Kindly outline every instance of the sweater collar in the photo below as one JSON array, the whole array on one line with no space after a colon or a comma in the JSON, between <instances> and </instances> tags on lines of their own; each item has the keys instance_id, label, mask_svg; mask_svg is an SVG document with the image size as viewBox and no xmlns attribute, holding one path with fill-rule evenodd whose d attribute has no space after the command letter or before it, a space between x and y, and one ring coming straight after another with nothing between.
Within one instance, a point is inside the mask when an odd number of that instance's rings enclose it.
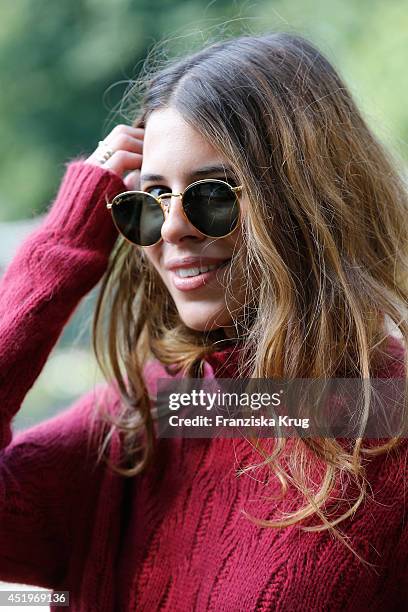
<instances>
[{"instance_id":1,"label":"sweater collar","mask_svg":"<svg viewBox=\"0 0 408 612\"><path fill-rule=\"evenodd\" d=\"M222 349L209 353L205 359L212 369L216 378L235 378L237 375L239 357L241 349L236 345L230 345Z\"/></svg>"}]
</instances>

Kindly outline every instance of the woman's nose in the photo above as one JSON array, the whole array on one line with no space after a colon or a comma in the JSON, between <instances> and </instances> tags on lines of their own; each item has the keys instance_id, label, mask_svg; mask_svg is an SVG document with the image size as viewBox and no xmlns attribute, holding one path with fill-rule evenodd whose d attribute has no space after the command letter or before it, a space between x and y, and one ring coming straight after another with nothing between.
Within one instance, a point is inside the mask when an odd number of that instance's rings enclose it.
<instances>
[{"instance_id":1,"label":"woman's nose","mask_svg":"<svg viewBox=\"0 0 408 612\"><path fill-rule=\"evenodd\" d=\"M163 202L165 209L164 213L165 219L162 226L161 233L163 240L167 242L175 243L187 237L194 238L195 240L204 238L206 237L190 223L185 214L182 204L181 196L176 195L163 199Z\"/></svg>"}]
</instances>

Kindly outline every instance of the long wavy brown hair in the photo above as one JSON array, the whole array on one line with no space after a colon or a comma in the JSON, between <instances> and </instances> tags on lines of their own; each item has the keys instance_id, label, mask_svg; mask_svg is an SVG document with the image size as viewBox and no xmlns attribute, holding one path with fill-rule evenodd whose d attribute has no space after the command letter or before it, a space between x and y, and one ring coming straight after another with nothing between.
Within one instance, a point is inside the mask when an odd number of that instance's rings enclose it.
<instances>
[{"instance_id":1,"label":"long wavy brown hair","mask_svg":"<svg viewBox=\"0 0 408 612\"><path fill-rule=\"evenodd\" d=\"M386 320L393 322L407 344L408 262L408 200L400 166L370 130L340 76L326 58L304 37L284 32L219 40L187 57L174 59L150 73L147 69L126 96L133 102L134 126L144 126L153 111L172 106L228 160L248 196L248 208L243 224L244 247L233 256L251 272L245 273L247 299L241 308L231 313L237 334L235 341L243 350L238 370L254 378L327 378L334 377L371 378L383 362L387 337ZM144 363L152 357L186 376L201 377L203 358L227 341L221 329L201 333L187 328L180 319L173 300L154 268L143 256L142 250L119 239L102 282L93 323L93 347L103 373L120 394L122 408L119 416L105 414L111 428L101 444L101 458L115 429L123 436L123 464L111 467L127 477L143 472L155 456L156 440L150 400L143 375ZM365 463L370 456L396 450L399 439L395 437L365 447L361 437L344 444L333 438L286 440L280 437L267 452L258 439L250 441L282 485L282 492L294 486L301 498L298 507L268 522L246 515L261 526L282 527L314 518L319 521L306 529L331 529L355 512L366 495ZM332 492L347 476L358 484L358 493L334 520L325 511ZM318 486L310 481L310 465L324 466ZM360 417L362 424L367 415L363 406Z\"/></svg>"}]
</instances>

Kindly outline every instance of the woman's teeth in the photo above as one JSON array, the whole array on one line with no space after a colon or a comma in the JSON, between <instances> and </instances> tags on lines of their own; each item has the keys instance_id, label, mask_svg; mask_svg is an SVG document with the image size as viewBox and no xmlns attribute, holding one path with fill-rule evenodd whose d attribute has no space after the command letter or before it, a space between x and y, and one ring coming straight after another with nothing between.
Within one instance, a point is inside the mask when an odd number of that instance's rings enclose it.
<instances>
[{"instance_id":1,"label":"woman's teeth","mask_svg":"<svg viewBox=\"0 0 408 612\"><path fill-rule=\"evenodd\" d=\"M184 269L180 268L175 271L175 274L181 278L197 276L206 272L222 266L229 262L229 259L220 264L216 264L197 267L193 267L188 269L186 268Z\"/></svg>"}]
</instances>

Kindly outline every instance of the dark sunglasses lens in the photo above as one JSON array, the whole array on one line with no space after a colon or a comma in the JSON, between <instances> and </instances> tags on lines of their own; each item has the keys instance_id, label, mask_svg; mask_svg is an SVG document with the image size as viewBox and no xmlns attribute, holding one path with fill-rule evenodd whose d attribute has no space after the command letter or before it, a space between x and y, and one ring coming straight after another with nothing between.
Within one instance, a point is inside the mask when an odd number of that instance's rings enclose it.
<instances>
[{"instance_id":1,"label":"dark sunglasses lens","mask_svg":"<svg viewBox=\"0 0 408 612\"><path fill-rule=\"evenodd\" d=\"M151 246L160 240L161 236L161 229L164 219L161 208L157 201L151 196L147 194L130 193L117 196L112 203L112 214L117 227L126 239L137 245L144 246Z\"/></svg>"},{"instance_id":2,"label":"dark sunglasses lens","mask_svg":"<svg viewBox=\"0 0 408 612\"><path fill-rule=\"evenodd\" d=\"M206 235L212 237L221 237L226 235L233 231L237 224L239 212L237 198L234 192L227 185L213 181L208 181L189 187L184 194L183 199L184 208L186 215L191 223L201 232Z\"/></svg>"}]
</instances>

